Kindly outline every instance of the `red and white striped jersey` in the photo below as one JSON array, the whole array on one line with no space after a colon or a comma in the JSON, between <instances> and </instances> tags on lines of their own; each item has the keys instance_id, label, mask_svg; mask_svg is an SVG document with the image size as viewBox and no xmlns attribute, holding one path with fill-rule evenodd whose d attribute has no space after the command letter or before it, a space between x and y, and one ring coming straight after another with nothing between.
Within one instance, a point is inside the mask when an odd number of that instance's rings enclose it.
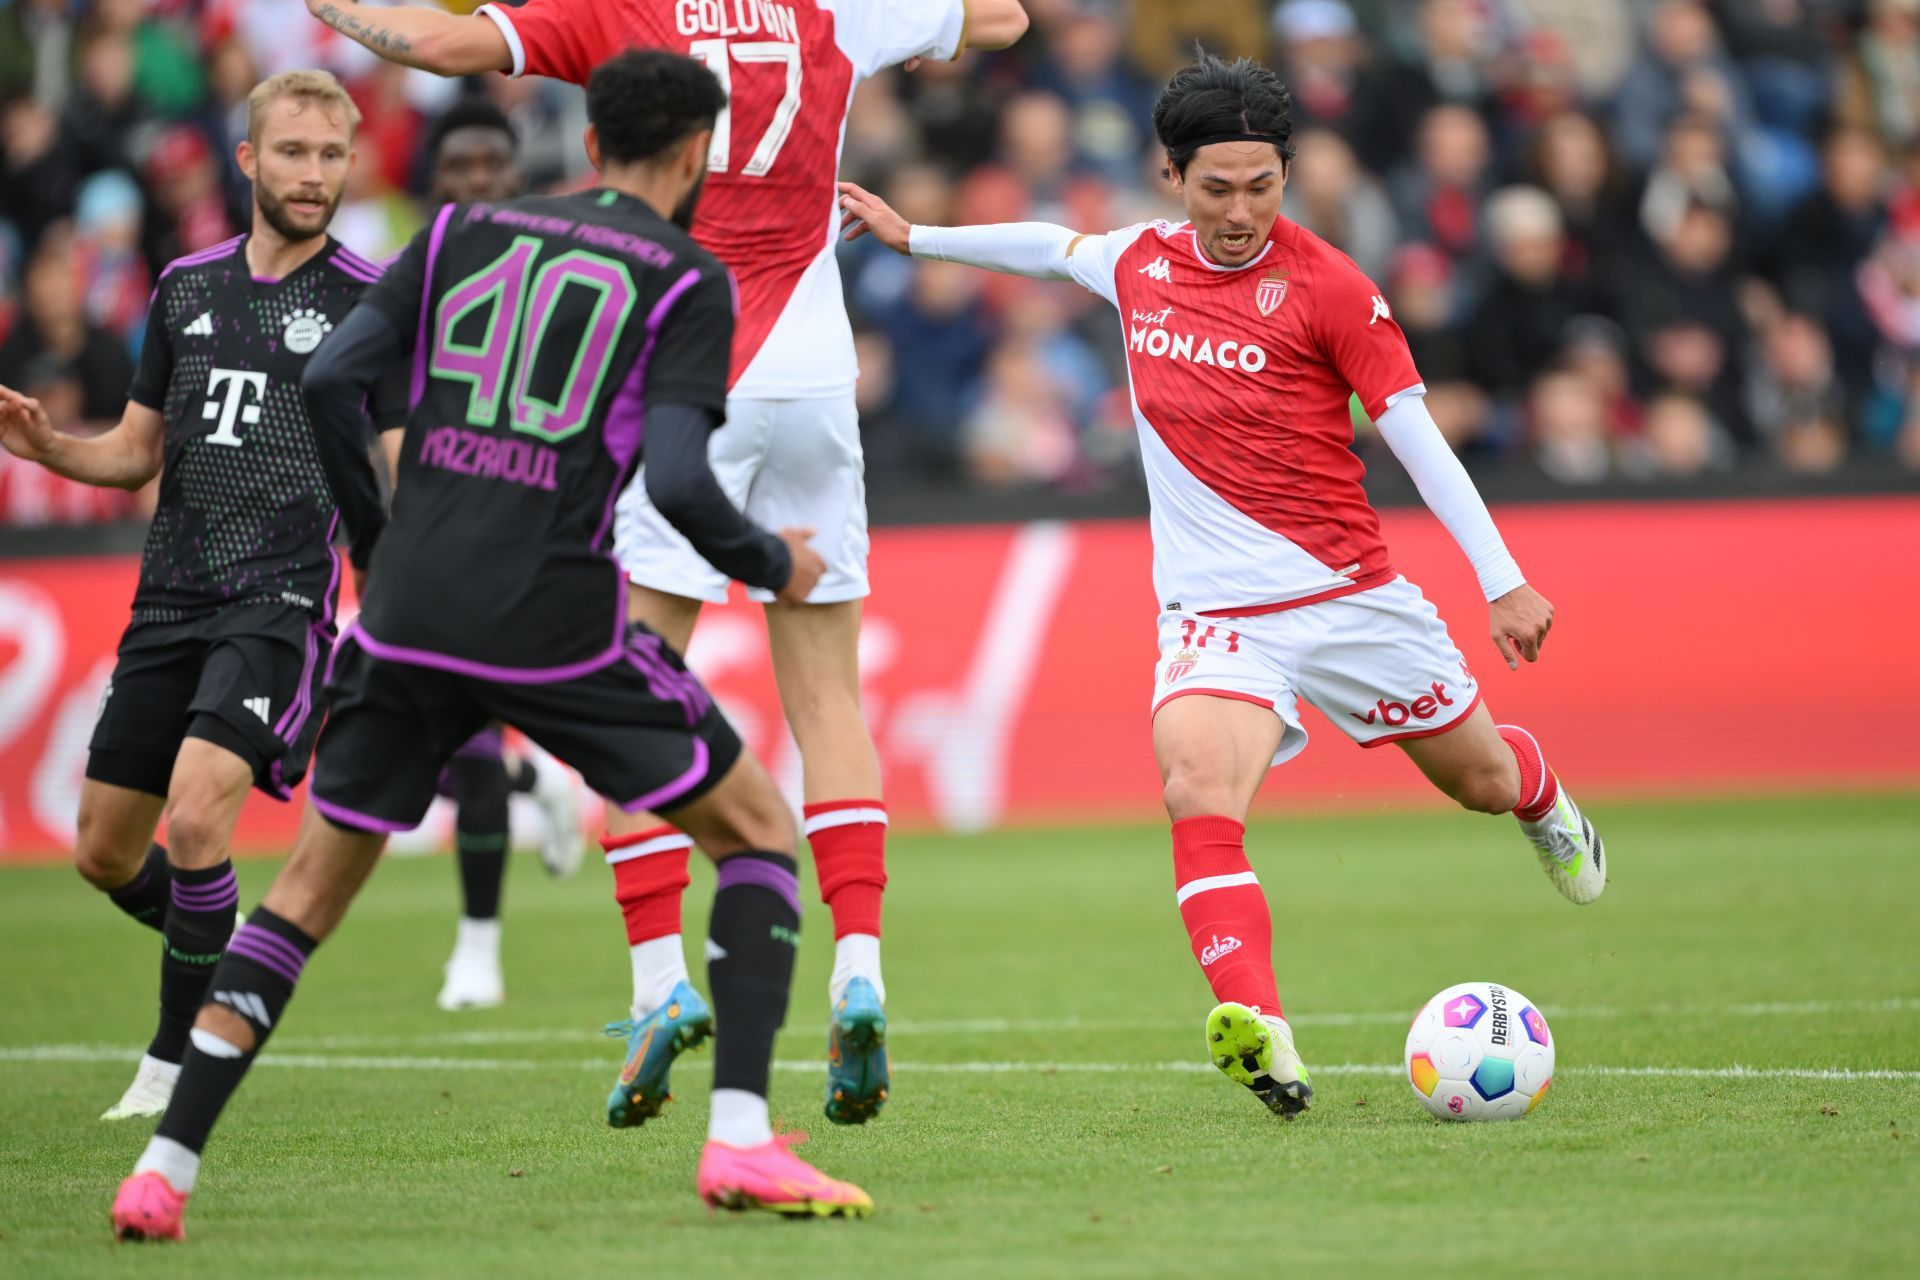
<instances>
[{"instance_id":1,"label":"red and white striped jersey","mask_svg":"<svg viewBox=\"0 0 1920 1280\"><path fill-rule=\"evenodd\" d=\"M834 251L837 229L835 184L851 94L858 81L914 56L956 57L965 44L966 0L531 0L520 7L482 6L509 43L515 75L531 73L583 84L595 66L628 47L658 47L704 60L728 91L730 102L716 124L709 160L709 175L692 230L695 240L733 270L740 294L730 390L739 397L794 399L850 394L858 369Z\"/></svg>"},{"instance_id":2,"label":"red and white striped jersey","mask_svg":"<svg viewBox=\"0 0 1920 1280\"><path fill-rule=\"evenodd\" d=\"M1342 252L1282 217L1257 258L1238 268L1223 268L1204 257L1191 224L1149 223L1075 241L1066 261L1074 279L1118 307L1125 335L1133 406L1151 496L1156 591L1164 606L1196 613L1246 614L1296 606L1368 589L1394 577L1377 518L1361 485L1365 467L1352 451L1351 394L1373 419L1404 395L1425 393L1405 339L1380 291Z\"/></svg>"}]
</instances>

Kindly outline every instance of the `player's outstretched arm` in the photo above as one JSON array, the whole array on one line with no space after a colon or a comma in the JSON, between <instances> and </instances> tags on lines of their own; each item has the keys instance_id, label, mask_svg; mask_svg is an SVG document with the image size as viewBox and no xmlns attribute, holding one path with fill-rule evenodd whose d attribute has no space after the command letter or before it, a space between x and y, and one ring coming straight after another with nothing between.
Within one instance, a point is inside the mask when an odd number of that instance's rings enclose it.
<instances>
[{"instance_id":1,"label":"player's outstretched arm","mask_svg":"<svg viewBox=\"0 0 1920 1280\"><path fill-rule=\"evenodd\" d=\"M130 400L119 424L96 437L70 436L56 429L39 401L0 385L0 444L10 454L41 465L66 478L96 486L136 490L148 483L161 469L164 438L164 419L159 411Z\"/></svg>"},{"instance_id":2,"label":"player's outstretched arm","mask_svg":"<svg viewBox=\"0 0 1920 1280\"><path fill-rule=\"evenodd\" d=\"M1001 50L1012 46L1028 30L1029 18L1020 0L967 0L967 23L964 47L986 51Z\"/></svg>"},{"instance_id":3,"label":"player's outstretched arm","mask_svg":"<svg viewBox=\"0 0 1920 1280\"><path fill-rule=\"evenodd\" d=\"M431 6L374 7L351 0L306 0L309 11L317 19L389 61L443 75L456 76L514 69L512 53L499 27L483 14L456 14Z\"/></svg>"},{"instance_id":4,"label":"player's outstretched arm","mask_svg":"<svg viewBox=\"0 0 1920 1280\"><path fill-rule=\"evenodd\" d=\"M959 227L912 226L883 200L855 184L843 182L839 184L843 237L850 241L869 233L893 251L916 257L956 262L999 272L1046 279L1074 279L1069 260L1082 242L1091 239L1054 224L1031 222Z\"/></svg>"},{"instance_id":5,"label":"player's outstretched arm","mask_svg":"<svg viewBox=\"0 0 1920 1280\"><path fill-rule=\"evenodd\" d=\"M1374 425L1412 478L1423 499L1470 560L1490 607L1490 633L1509 669L1517 669L1521 658L1536 662L1553 620L1553 607L1525 581L1466 470L1447 443L1419 394L1407 394L1390 404Z\"/></svg>"}]
</instances>

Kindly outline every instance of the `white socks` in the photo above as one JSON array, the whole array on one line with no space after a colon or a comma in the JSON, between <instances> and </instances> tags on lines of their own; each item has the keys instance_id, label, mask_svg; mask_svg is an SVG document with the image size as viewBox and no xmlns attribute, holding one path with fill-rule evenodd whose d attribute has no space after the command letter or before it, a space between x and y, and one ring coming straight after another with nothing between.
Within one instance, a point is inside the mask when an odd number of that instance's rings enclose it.
<instances>
[{"instance_id":1,"label":"white socks","mask_svg":"<svg viewBox=\"0 0 1920 1280\"><path fill-rule=\"evenodd\" d=\"M773 1141L767 1099L740 1089L715 1089L712 1096L708 1139L739 1148L758 1146Z\"/></svg>"},{"instance_id":2,"label":"white socks","mask_svg":"<svg viewBox=\"0 0 1920 1280\"><path fill-rule=\"evenodd\" d=\"M500 951L501 924L498 918L484 920L462 917L458 923L456 946L456 956L467 955L486 959L497 965Z\"/></svg>"},{"instance_id":3,"label":"white socks","mask_svg":"<svg viewBox=\"0 0 1920 1280\"><path fill-rule=\"evenodd\" d=\"M681 934L677 933L634 944L630 949L633 979L632 1016L638 1020L668 1002L675 985L689 979Z\"/></svg>"},{"instance_id":4,"label":"white socks","mask_svg":"<svg viewBox=\"0 0 1920 1280\"><path fill-rule=\"evenodd\" d=\"M829 985L830 1007L837 1006L848 983L855 977L864 977L871 982L880 1000L885 1002L885 988L881 973L880 954L880 938L867 934L848 934L837 940L835 951L835 962Z\"/></svg>"},{"instance_id":5,"label":"white socks","mask_svg":"<svg viewBox=\"0 0 1920 1280\"><path fill-rule=\"evenodd\" d=\"M174 1140L156 1136L151 1140L134 1168L134 1173L159 1172L175 1191L188 1195L194 1188L201 1157Z\"/></svg>"}]
</instances>

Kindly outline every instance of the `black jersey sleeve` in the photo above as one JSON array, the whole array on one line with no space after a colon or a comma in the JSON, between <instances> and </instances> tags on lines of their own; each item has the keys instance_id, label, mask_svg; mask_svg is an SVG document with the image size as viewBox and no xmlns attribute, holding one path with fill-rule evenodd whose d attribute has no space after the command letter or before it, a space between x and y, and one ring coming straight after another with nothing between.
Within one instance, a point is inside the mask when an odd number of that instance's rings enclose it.
<instances>
[{"instance_id":1,"label":"black jersey sleeve","mask_svg":"<svg viewBox=\"0 0 1920 1280\"><path fill-rule=\"evenodd\" d=\"M666 311L648 367L644 401L649 405L676 403L710 409L724 417L735 320L732 283L725 270L716 264L703 267L699 279Z\"/></svg>"},{"instance_id":2,"label":"black jersey sleeve","mask_svg":"<svg viewBox=\"0 0 1920 1280\"><path fill-rule=\"evenodd\" d=\"M331 490L348 526L350 560L364 569L386 522L386 511L368 449L369 437L367 407L378 385L390 378L393 368L402 367L411 347L410 330L393 324L383 311L362 301L327 338L306 364L301 381L316 450Z\"/></svg>"},{"instance_id":3,"label":"black jersey sleeve","mask_svg":"<svg viewBox=\"0 0 1920 1280\"><path fill-rule=\"evenodd\" d=\"M747 517L732 504L712 472L708 452L709 436L723 419L714 409L680 402L650 405L644 418L645 462L643 473L647 496L664 518L714 567L734 580L775 592L785 586L792 573L792 557L786 545Z\"/></svg>"},{"instance_id":4,"label":"black jersey sleeve","mask_svg":"<svg viewBox=\"0 0 1920 1280\"><path fill-rule=\"evenodd\" d=\"M434 222L415 235L398 257L386 266L379 279L362 296L360 306L376 308L401 334L411 334L418 321L426 279L426 267L429 250L435 231L444 227L437 217Z\"/></svg>"},{"instance_id":5,"label":"black jersey sleeve","mask_svg":"<svg viewBox=\"0 0 1920 1280\"><path fill-rule=\"evenodd\" d=\"M128 400L155 410L164 410L167 391L173 364L173 355L166 323L166 308L162 300L160 290L156 289L150 304L140 357L128 390Z\"/></svg>"}]
</instances>

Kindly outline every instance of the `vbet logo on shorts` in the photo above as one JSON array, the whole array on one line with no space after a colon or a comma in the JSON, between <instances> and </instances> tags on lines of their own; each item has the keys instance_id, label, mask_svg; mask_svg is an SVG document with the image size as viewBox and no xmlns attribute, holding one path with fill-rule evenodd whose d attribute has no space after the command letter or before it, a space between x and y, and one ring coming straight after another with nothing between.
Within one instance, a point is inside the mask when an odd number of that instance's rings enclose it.
<instances>
[{"instance_id":1,"label":"vbet logo on shorts","mask_svg":"<svg viewBox=\"0 0 1920 1280\"><path fill-rule=\"evenodd\" d=\"M1390 729L1403 726L1413 719L1429 720L1443 707L1452 707L1456 702L1446 694L1446 685L1435 680L1430 686L1431 693L1422 695L1407 702L1377 700L1376 705L1364 713L1348 712L1351 717L1366 725L1382 724Z\"/></svg>"}]
</instances>

